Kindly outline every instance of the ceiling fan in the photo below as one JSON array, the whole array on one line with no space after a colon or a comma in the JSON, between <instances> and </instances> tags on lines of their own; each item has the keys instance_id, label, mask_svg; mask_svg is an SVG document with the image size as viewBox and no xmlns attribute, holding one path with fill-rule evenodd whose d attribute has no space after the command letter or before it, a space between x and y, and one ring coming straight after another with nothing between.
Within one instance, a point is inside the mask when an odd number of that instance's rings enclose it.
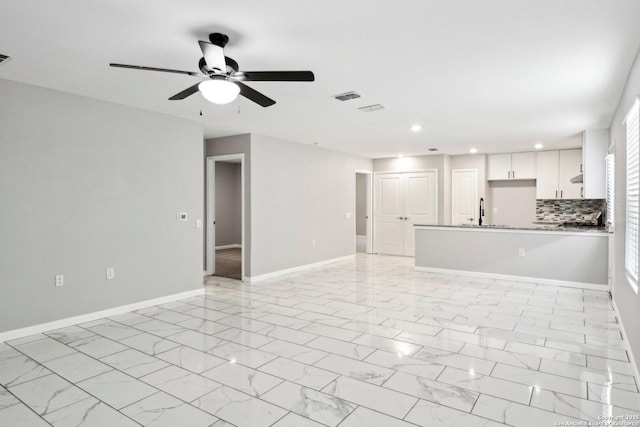
<instances>
[{"instance_id":1,"label":"ceiling fan","mask_svg":"<svg viewBox=\"0 0 640 427\"><path fill-rule=\"evenodd\" d=\"M207 79L191 86L169 98L169 100L182 100L199 91L207 100L219 104L224 104L234 101L239 94L265 108L276 103L274 100L259 92L243 83L250 81L286 81L299 82L314 81L314 74L310 71L240 71L238 64L234 59L225 56L224 49L229 40L227 35L220 33L211 33L209 37L210 42L198 41L203 54L198 65L201 73L195 72L113 63L108 64L112 67L182 74L198 77L206 77Z\"/></svg>"}]
</instances>

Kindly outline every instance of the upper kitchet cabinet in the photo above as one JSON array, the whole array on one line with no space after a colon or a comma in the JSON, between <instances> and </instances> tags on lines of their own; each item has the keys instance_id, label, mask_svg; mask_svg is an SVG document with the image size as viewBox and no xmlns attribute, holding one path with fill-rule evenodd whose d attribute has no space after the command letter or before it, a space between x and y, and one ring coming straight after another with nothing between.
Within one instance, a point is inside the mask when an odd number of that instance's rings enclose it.
<instances>
[{"instance_id":1,"label":"upper kitchet cabinet","mask_svg":"<svg viewBox=\"0 0 640 427\"><path fill-rule=\"evenodd\" d=\"M582 173L582 149L568 149L570 150L542 151L536 153L536 199L579 199L583 198L582 189L582 183L571 179Z\"/></svg>"},{"instance_id":2,"label":"upper kitchet cabinet","mask_svg":"<svg viewBox=\"0 0 640 427\"><path fill-rule=\"evenodd\" d=\"M583 133L583 148L582 152L583 160L583 177L584 199L606 199L606 157L608 153L609 137L609 129L602 129L600 130L588 130Z\"/></svg>"},{"instance_id":3,"label":"upper kitchet cabinet","mask_svg":"<svg viewBox=\"0 0 640 427\"><path fill-rule=\"evenodd\" d=\"M524 152L520 153L498 154L488 155L488 169L487 180L516 180L535 179L535 156L533 152Z\"/></svg>"}]
</instances>

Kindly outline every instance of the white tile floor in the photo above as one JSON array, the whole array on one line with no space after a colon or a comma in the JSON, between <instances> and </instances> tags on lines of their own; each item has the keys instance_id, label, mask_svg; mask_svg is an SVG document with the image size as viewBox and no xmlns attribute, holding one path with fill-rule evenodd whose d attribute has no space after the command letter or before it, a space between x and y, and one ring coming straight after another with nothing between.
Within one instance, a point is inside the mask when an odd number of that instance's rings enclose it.
<instances>
[{"instance_id":1,"label":"white tile floor","mask_svg":"<svg viewBox=\"0 0 640 427\"><path fill-rule=\"evenodd\" d=\"M0 344L0 426L236 426L240 427L371 426L550 426L569 421L599 421L603 417L628 416L616 425L640 426L640 396L613 308L605 292L447 275L414 272L413 259L358 254L355 261L347 261L250 285L228 279L207 278L206 296L188 299Z\"/></svg>"}]
</instances>

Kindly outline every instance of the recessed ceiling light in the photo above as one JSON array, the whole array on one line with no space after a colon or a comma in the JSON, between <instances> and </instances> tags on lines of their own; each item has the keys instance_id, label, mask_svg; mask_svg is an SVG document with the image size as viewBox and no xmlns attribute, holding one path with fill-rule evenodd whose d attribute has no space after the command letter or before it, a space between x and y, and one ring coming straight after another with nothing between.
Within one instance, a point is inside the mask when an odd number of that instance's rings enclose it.
<instances>
[{"instance_id":1,"label":"recessed ceiling light","mask_svg":"<svg viewBox=\"0 0 640 427\"><path fill-rule=\"evenodd\" d=\"M474 154L478 152L477 148L472 148L468 151L473 154Z\"/></svg>"},{"instance_id":2,"label":"recessed ceiling light","mask_svg":"<svg viewBox=\"0 0 640 427\"><path fill-rule=\"evenodd\" d=\"M535 149L540 149L544 147L542 143L536 143L534 146Z\"/></svg>"},{"instance_id":3,"label":"recessed ceiling light","mask_svg":"<svg viewBox=\"0 0 640 427\"><path fill-rule=\"evenodd\" d=\"M412 125L410 129L414 132L418 132L422 129L421 125L415 124L413 125Z\"/></svg>"}]
</instances>

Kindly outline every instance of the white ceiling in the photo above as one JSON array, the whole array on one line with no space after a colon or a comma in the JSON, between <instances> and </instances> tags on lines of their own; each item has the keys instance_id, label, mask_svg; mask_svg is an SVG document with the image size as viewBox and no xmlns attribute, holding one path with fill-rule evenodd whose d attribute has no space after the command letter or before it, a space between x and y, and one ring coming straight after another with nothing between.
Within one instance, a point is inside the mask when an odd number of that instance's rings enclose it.
<instances>
[{"instance_id":1,"label":"white ceiling","mask_svg":"<svg viewBox=\"0 0 640 427\"><path fill-rule=\"evenodd\" d=\"M0 53L15 57L0 67L0 77L200 121L204 124L206 138L242 133L258 133L376 158L428 153L427 148L437 147L440 153L460 154L475 146L481 152L530 151L535 142L543 142L547 149L578 145L581 130L608 127L640 44L640 0L328 0L312 2L296 0L250 0L246 1L170 0L1 0ZM278 101L273 107L263 108L243 98L227 106L210 105L198 94L183 101L167 101L169 97L198 81L196 77L110 68L110 62L197 71L197 63L201 55L197 42L215 31L227 33L231 39L224 52L238 62L241 70L313 70L317 80L312 83L255 82L249 85ZM353 89L363 97L347 102L335 101L332 96ZM368 113L360 112L357 107L378 103L385 105L385 110ZM414 123L422 124L422 131L413 134L408 128Z\"/></svg>"}]
</instances>

